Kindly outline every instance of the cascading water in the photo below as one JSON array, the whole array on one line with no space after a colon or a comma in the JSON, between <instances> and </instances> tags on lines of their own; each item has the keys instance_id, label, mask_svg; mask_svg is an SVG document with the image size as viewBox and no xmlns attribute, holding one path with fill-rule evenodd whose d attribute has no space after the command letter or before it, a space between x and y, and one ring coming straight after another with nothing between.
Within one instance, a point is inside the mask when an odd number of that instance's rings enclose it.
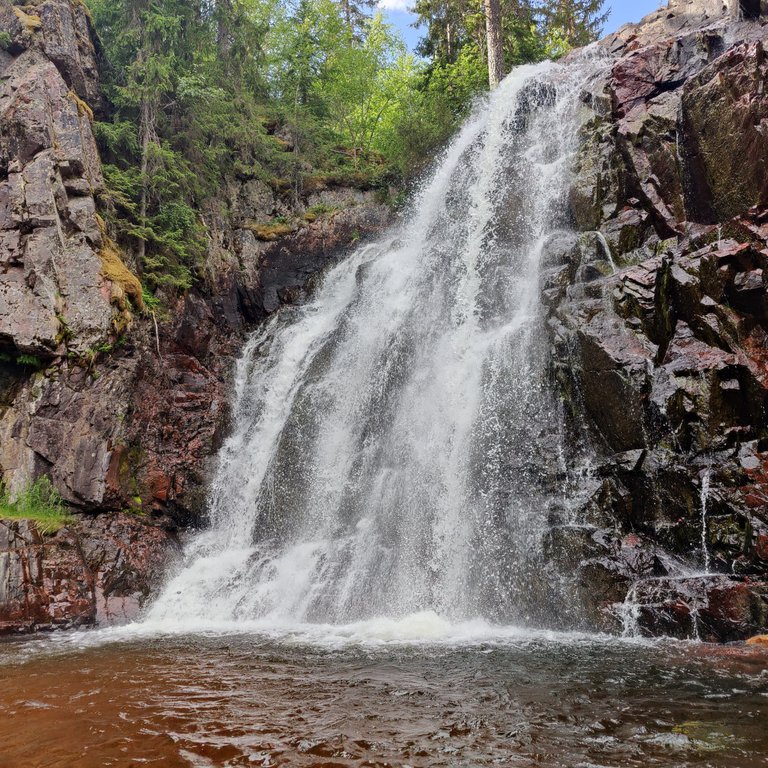
<instances>
[{"instance_id":1,"label":"cascading water","mask_svg":"<svg viewBox=\"0 0 768 768\"><path fill-rule=\"evenodd\" d=\"M704 573L709 575L710 571L710 556L708 544L708 524L707 520L709 499L711 480L711 469L708 468L703 474L701 479L700 502L701 530L701 544L703 557Z\"/></svg>"},{"instance_id":2,"label":"cascading water","mask_svg":"<svg viewBox=\"0 0 768 768\"><path fill-rule=\"evenodd\" d=\"M211 527L188 546L183 564L150 610L148 619L166 622L262 620L276 624L296 622L342 623L380 616L400 617L429 610L451 621L473 618L522 623L532 621L547 575L541 546L550 506L567 504L562 458L564 438L559 403L547 380L547 342L538 298L540 263L547 235L566 226L566 195L570 161L578 142L579 95L604 65L596 51L588 51L565 67L551 63L517 68L465 125L413 206L413 215L385 241L363 247L329 271L311 302L282 312L248 342L237 367L232 434L221 452L210 500Z\"/></svg>"}]
</instances>

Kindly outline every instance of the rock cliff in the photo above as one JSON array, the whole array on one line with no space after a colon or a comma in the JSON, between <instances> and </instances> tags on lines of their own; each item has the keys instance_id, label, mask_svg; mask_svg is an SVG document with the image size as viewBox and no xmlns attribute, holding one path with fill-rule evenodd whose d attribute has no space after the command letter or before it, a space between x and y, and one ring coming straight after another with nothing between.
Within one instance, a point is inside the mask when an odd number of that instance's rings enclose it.
<instances>
[{"instance_id":1,"label":"rock cliff","mask_svg":"<svg viewBox=\"0 0 768 768\"><path fill-rule=\"evenodd\" d=\"M559 531L581 555L575 584L597 626L727 641L758 633L768 622L768 420L768 305L765 300L768 270L768 74L766 8L757 3L687 2L680 0L601 42L602 50L615 58L609 74L586 95L582 146L570 198L579 237L552 239L544 289L554 350L553 374L561 384L577 434L586 418L589 442L599 456L592 478L592 495L583 512L584 529Z\"/></svg>"}]
</instances>

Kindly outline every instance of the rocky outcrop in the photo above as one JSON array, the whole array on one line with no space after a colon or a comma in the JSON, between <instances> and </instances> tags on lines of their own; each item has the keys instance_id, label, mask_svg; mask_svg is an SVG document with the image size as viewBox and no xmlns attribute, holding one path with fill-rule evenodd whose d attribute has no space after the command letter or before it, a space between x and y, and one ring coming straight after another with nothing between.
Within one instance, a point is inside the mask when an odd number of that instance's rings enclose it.
<instances>
[{"instance_id":1,"label":"rocky outcrop","mask_svg":"<svg viewBox=\"0 0 768 768\"><path fill-rule=\"evenodd\" d=\"M65 527L53 536L43 536L32 521L0 521L0 634L68 628L122 622L135 618L141 606L162 575L169 556L175 546L175 540L163 529L126 514L117 514L96 518L85 518Z\"/></svg>"},{"instance_id":2,"label":"rocky outcrop","mask_svg":"<svg viewBox=\"0 0 768 768\"><path fill-rule=\"evenodd\" d=\"M81 355L107 340L121 322L125 286L108 276L104 268L104 239L97 215L95 198L103 185L100 163L90 123L92 111L85 99L96 97L95 52L88 33L87 17L83 6L50 0L26 11L5 1L0 6L0 17L11 41L0 54L0 264L3 272L0 287L0 344L6 357L32 356L46 360L66 350ZM124 267L126 281L133 279Z\"/></svg>"},{"instance_id":3,"label":"rocky outcrop","mask_svg":"<svg viewBox=\"0 0 768 768\"><path fill-rule=\"evenodd\" d=\"M574 223L584 233L573 242L552 241L548 258L554 269L567 269L567 279L544 284L554 351L553 370L568 402L576 434L600 457L585 485L587 530L570 536L571 551L581 552L573 585L599 628L730 641L761 632L768 622L768 411L768 295L764 276L768 268L767 103L768 70L766 52L768 37L758 6L740 9L750 20L734 21L726 3L678 1L601 43L615 59L608 75L584 97L590 108L570 199Z\"/></svg>"}]
</instances>

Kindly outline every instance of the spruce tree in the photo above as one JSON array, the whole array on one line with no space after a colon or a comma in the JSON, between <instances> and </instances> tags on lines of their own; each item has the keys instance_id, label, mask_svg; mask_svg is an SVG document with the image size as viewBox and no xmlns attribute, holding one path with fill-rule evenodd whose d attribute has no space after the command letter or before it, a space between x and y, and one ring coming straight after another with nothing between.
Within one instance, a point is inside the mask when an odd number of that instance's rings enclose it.
<instances>
[{"instance_id":1,"label":"spruce tree","mask_svg":"<svg viewBox=\"0 0 768 768\"><path fill-rule=\"evenodd\" d=\"M587 45L599 38L611 10L605 11L605 0L548 0L540 3L538 9L546 35L555 48L567 49Z\"/></svg>"}]
</instances>

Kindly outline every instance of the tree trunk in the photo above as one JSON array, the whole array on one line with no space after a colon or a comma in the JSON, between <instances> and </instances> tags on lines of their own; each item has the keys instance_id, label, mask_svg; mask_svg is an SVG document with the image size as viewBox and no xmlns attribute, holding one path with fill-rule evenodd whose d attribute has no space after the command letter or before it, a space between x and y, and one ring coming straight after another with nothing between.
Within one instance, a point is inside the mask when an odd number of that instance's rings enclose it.
<instances>
[{"instance_id":1,"label":"tree trunk","mask_svg":"<svg viewBox=\"0 0 768 768\"><path fill-rule=\"evenodd\" d=\"M341 0L342 12L346 23L350 33L354 33L353 14L352 8L351 4L352 0Z\"/></svg>"},{"instance_id":2,"label":"tree trunk","mask_svg":"<svg viewBox=\"0 0 768 768\"><path fill-rule=\"evenodd\" d=\"M500 82L504 75L504 70L502 46L502 35L501 28L502 22L500 0L484 0L485 10L488 66L489 82L490 88L494 89Z\"/></svg>"},{"instance_id":3,"label":"tree trunk","mask_svg":"<svg viewBox=\"0 0 768 768\"><path fill-rule=\"evenodd\" d=\"M142 102L139 128L141 145L141 187L139 211L140 217L140 223L143 228L146 224L146 219L148 211L148 193L149 153L153 130L153 112L149 100L145 97ZM139 238L137 258L139 264L143 265L146 249L146 240Z\"/></svg>"},{"instance_id":4,"label":"tree trunk","mask_svg":"<svg viewBox=\"0 0 768 768\"><path fill-rule=\"evenodd\" d=\"M220 55L225 56L228 54L231 46L231 32L230 25L232 17L232 4L231 0L218 0L217 5L217 43Z\"/></svg>"}]
</instances>

